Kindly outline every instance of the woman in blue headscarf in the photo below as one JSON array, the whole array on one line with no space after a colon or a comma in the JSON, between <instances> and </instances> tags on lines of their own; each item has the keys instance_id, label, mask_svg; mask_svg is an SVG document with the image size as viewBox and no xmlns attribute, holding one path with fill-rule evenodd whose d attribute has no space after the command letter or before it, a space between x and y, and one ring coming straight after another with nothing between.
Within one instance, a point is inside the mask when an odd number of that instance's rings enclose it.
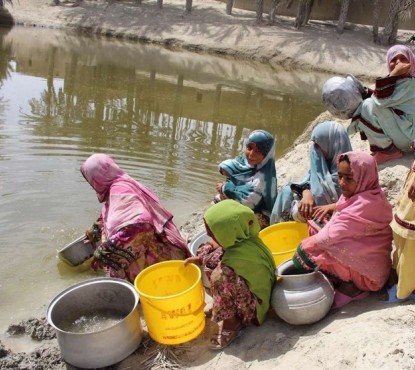
<instances>
[{"instance_id":1,"label":"woman in blue headscarf","mask_svg":"<svg viewBox=\"0 0 415 370\"><path fill-rule=\"evenodd\" d=\"M269 224L269 219L277 194L277 184L275 162L275 139L269 132L262 130L254 130L248 137L246 144L245 152L234 159L228 159L219 164L219 172L227 178L225 182L216 184L216 189L219 194L215 197L215 201L226 199L233 199L250 208L257 214L262 228Z\"/></svg>"},{"instance_id":2,"label":"woman in blue headscarf","mask_svg":"<svg viewBox=\"0 0 415 370\"><path fill-rule=\"evenodd\" d=\"M297 183L289 183L280 191L272 211L270 222L272 224L285 221L293 221L306 222L307 219L316 218L321 220L327 216L332 210L330 206L338 200L341 193L338 183L337 166L337 155L353 150L345 128L339 123L332 121L324 121L316 126L313 130L311 136L311 140L313 143L310 148L310 169L306 177L301 181Z\"/></svg>"}]
</instances>

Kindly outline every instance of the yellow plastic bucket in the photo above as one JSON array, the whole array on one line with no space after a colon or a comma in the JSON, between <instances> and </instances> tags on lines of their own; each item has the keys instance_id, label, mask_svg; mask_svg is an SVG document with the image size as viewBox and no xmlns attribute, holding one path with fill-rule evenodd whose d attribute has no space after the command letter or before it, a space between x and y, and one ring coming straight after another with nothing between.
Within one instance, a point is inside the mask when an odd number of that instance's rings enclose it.
<instances>
[{"instance_id":1,"label":"yellow plastic bucket","mask_svg":"<svg viewBox=\"0 0 415 370\"><path fill-rule=\"evenodd\" d=\"M145 269L135 278L134 285L139 294L144 318L147 324L149 334L153 340L159 343L171 345L185 343L197 337L203 330L205 326L205 317L204 313L205 299L203 286L201 280L201 273L200 268L193 264L184 265L183 261L174 260L157 263Z\"/></svg>"},{"instance_id":2,"label":"yellow plastic bucket","mask_svg":"<svg viewBox=\"0 0 415 370\"><path fill-rule=\"evenodd\" d=\"M289 221L271 225L260 231L259 236L263 242L270 250L277 266L284 262L292 257L301 241L308 236L308 229L307 224L293 221Z\"/></svg>"}]
</instances>

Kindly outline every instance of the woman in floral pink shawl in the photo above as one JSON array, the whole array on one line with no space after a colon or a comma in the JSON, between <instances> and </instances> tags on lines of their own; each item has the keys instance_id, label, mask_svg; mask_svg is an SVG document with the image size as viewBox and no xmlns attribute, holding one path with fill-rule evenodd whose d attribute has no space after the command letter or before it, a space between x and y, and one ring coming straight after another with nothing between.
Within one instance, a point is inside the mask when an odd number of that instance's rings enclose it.
<instances>
[{"instance_id":1,"label":"woman in floral pink shawl","mask_svg":"<svg viewBox=\"0 0 415 370\"><path fill-rule=\"evenodd\" d=\"M190 255L185 242L172 220L172 214L162 207L156 195L144 186L126 174L107 154L93 154L81 165L81 173L96 192L98 199L103 205L100 217L91 230L86 232L88 237L95 247L94 259L91 266L95 269L102 267L109 276L120 278L133 282L138 273L147 267L155 263L167 260L178 259L183 260Z\"/></svg>"},{"instance_id":2,"label":"woman in floral pink shawl","mask_svg":"<svg viewBox=\"0 0 415 370\"><path fill-rule=\"evenodd\" d=\"M366 291L378 291L383 287L389 275L391 267L391 252L392 232L389 224L392 219L392 208L379 185L376 160L366 152L353 151L338 155L338 177L342 194L336 205L335 213L328 223L316 234L303 240L293 258L293 262L300 271L310 271L317 267L335 282L337 301L343 301L342 305L349 302L357 297L362 298L367 295Z\"/></svg>"}]
</instances>

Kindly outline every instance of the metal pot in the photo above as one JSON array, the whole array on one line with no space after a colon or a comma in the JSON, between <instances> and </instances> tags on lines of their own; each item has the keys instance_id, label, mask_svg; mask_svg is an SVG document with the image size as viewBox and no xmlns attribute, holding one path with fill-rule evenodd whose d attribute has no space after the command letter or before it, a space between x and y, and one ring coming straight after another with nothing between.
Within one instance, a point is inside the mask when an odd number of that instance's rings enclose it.
<instances>
[{"instance_id":1,"label":"metal pot","mask_svg":"<svg viewBox=\"0 0 415 370\"><path fill-rule=\"evenodd\" d=\"M64 360L72 365L82 368L99 368L109 366L121 361L137 349L143 337L140 319L137 307L139 302L139 297L133 285L121 279L107 278L97 278L73 285L60 293L50 303L47 310L47 319L56 332L59 346ZM90 317L94 315L100 315L113 316L118 318L116 323L101 330L89 332L73 332L69 324L79 321L83 317Z\"/></svg>"},{"instance_id":2,"label":"metal pot","mask_svg":"<svg viewBox=\"0 0 415 370\"><path fill-rule=\"evenodd\" d=\"M207 235L206 231L201 231L200 233L196 234L189 244L188 247L192 255L192 256L196 256L198 248L209 240L211 239L211 237ZM201 267L202 277L202 282L204 287L209 289L210 287L210 283L208 277L207 277L203 267Z\"/></svg>"},{"instance_id":3,"label":"metal pot","mask_svg":"<svg viewBox=\"0 0 415 370\"><path fill-rule=\"evenodd\" d=\"M277 280L274 286L271 299L271 304L278 316L288 323L296 325L311 324L320 320L327 314L331 307L334 299L334 289L332 285L325 275L319 271L301 274L296 268L292 260L288 260L279 265L276 270Z\"/></svg>"},{"instance_id":4,"label":"metal pot","mask_svg":"<svg viewBox=\"0 0 415 370\"><path fill-rule=\"evenodd\" d=\"M71 265L76 266L81 264L92 256L94 252L94 250L91 243L83 243L86 239L86 235L83 235L78 238L58 251L59 258Z\"/></svg>"}]
</instances>

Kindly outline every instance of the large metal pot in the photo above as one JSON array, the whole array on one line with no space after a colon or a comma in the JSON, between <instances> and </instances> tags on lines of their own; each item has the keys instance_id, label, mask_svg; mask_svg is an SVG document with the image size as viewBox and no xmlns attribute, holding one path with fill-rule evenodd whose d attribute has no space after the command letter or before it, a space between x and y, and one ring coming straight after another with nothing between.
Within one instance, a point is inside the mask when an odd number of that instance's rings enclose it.
<instances>
[{"instance_id":1,"label":"large metal pot","mask_svg":"<svg viewBox=\"0 0 415 370\"><path fill-rule=\"evenodd\" d=\"M47 310L47 319L51 326L55 329L62 356L66 362L81 368L98 368L112 365L122 360L136 350L142 339L142 331L139 314L137 308L139 301L139 297L133 285L121 279L107 278L97 278L73 285L60 293L50 303ZM78 321L83 317L91 317L95 315L111 316L119 318L114 324L101 330L82 333L72 331L70 324Z\"/></svg>"},{"instance_id":2,"label":"large metal pot","mask_svg":"<svg viewBox=\"0 0 415 370\"><path fill-rule=\"evenodd\" d=\"M207 235L207 231L201 231L193 237L193 238L188 245L188 247L192 255L192 256L196 256L198 248L209 240L211 239L211 237ZM210 287L210 282L208 277L207 276L203 266L201 266L202 278L202 283L204 287L209 289Z\"/></svg>"},{"instance_id":3,"label":"large metal pot","mask_svg":"<svg viewBox=\"0 0 415 370\"><path fill-rule=\"evenodd\" d=\"M277 280L274 286L271 299L271 304L278 316L288 323L296 325L311 324L320 320L327 314L330 309L334 299L334 290L332 285L325 275L319 271L314 271L310 273L300 273L295 267L291 259L280 264L276 270Z\"/></svg>"}]
</instances>

